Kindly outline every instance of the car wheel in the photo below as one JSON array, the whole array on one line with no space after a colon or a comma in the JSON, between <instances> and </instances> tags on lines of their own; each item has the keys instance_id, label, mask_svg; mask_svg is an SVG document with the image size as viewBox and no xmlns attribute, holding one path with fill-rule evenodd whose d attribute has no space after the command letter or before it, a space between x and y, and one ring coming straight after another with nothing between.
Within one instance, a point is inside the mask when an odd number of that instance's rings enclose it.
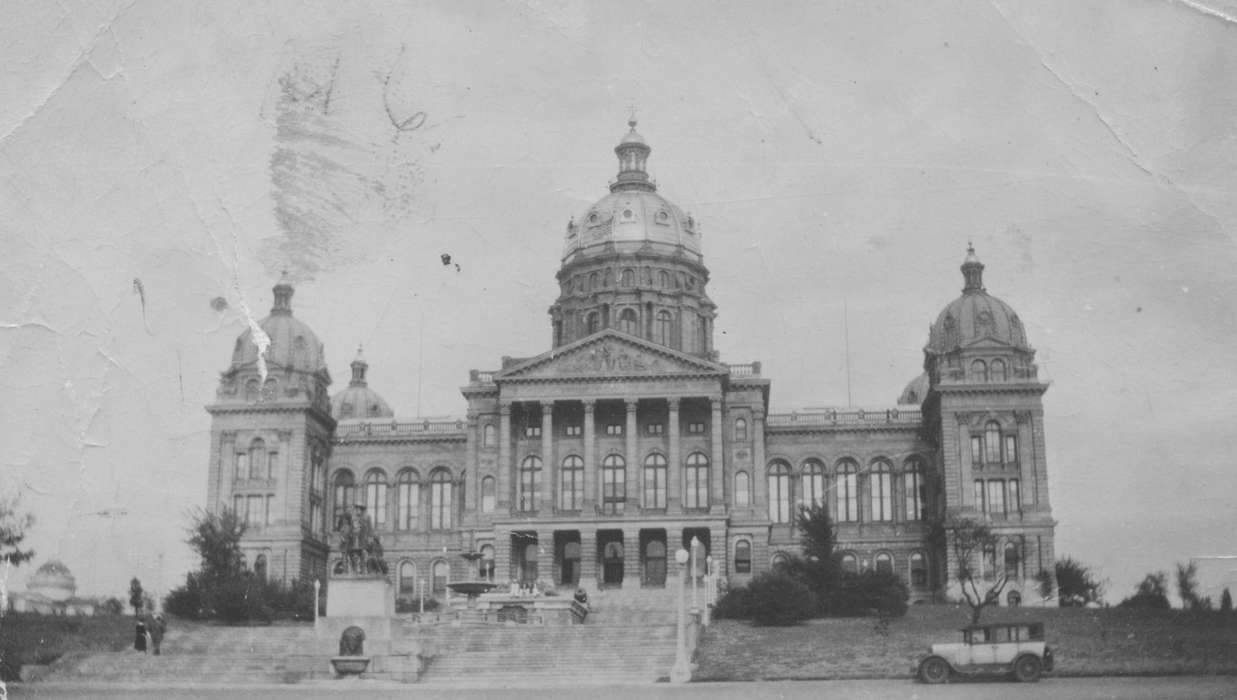
<instances>
[{"instance_id":1,"label":"car wheel","mask_svg":"<svg viewBox=\"0 0 1237 700\"><path fill-rule=\"evenodd\" d=\"M932 656L923 660L919 667L919 677L922 682L930 684L937 684L946 682L950 675L951 670L948 663L940 657L936 656Z\"/></svg>"},{"instance_id":2,"label":"car wheel","mask_svg":"<svg viewBox=\"0 0 1237 700\"><path fill-rule=\"evenodd\" d=\"M1038 657L1029 654L1022 656L1015 660L1013 670L1015 678L1020 682L1034 682L1039 679L1041 672L1041 663Z\"/></svg>"}]
</instances>

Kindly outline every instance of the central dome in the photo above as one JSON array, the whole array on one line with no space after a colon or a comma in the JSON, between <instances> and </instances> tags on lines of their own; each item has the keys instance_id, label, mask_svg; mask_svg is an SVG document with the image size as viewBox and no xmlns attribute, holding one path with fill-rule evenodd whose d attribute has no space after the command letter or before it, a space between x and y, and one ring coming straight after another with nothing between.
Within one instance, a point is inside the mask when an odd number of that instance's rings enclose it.
<instances>
[{"instance_id":1,"label":"central dome","mask_svg":"<svg viewBox=\"0 0 1237 700\"><path fill-rule=\"evenodd\" d=\"M620 171L608 194L569 223L562 258L565 263L575 256L641 250L671 254L686 254L688 258L700 261L702 257L700 234L694 219L677 206L656 192L656 186L648 177L645 164L651 149L635 130L636 121L628 121L630 130L615 149L620 163Z\"/></svg>"},{"instance_id":2,"label":"central dome","mask_svg":"<svg viewBox=\"0 0 1237 700\"><path fill-rule=\"evenodd\" d=\"M928 350L938 354L948 353L981 340L991 339L1019 350L1030 351L1024 327L1014 310L1002 300L987 293L982 282L982 272L984 267L975 254L973 247L968 247L968 254L961 268L965 282L962 295L945 307L931 327Z\"/></svg>"},{"instance_id":3,"label":"central dome","mask_svg":"<svg viewBox=\"0 0 1237 700\"><path fill-rule=\"evenodd\" d=\"M300 371L312 374L325 369L324 346L308 325L293 316L290 302L294 289L285 277L273 288L275 303L269 315L257 324L270 340L264 355L268 370L276 368ZM239 368L257 363L260 348L253 338L254 332L250 327L237 338L232 359L232 367Z\"/></svg>"}]
</instances>

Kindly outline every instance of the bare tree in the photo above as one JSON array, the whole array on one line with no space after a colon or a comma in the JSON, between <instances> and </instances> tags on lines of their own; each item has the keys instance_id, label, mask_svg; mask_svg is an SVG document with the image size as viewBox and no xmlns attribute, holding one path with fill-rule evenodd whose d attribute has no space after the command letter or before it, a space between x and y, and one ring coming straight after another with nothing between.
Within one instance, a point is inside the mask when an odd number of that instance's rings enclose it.
<instances>
[{"instance_id":1,"label":"bare tree","mask_svg":"<svg viewBox=\"0 0 1237 700\"><path fill-rule=\"evenodd\" d=\"M998 564L998 546L1000 537L987 526L968 519L958 519L945 524L957 565L957 578L963 597L971 609L971 621L973 625L979 622L983 608L997 605L1003 592L1010 580L1010 573L1003 557ZM1020 560L1022 555L1019 547L1015 554Z\"/></svg>"}]
</instances>

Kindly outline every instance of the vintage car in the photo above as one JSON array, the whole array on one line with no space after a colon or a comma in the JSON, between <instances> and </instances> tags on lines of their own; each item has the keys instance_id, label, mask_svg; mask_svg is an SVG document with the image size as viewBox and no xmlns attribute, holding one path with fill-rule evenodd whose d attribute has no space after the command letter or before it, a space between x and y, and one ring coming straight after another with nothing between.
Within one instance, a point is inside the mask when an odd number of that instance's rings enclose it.
<instances>
[{"instance_id":1,"label":"vintage car","mask_svg":"<svg viewBox=\"0 0 1237 700\"><path fill-rule=\"evenodd\" d=\"M942 683L954 676L974 676L994 674L1009 675L1022 682L1033 682L1039 679L1042 672L1051 671L1054 663L1053 651L1045 643L1043 623L992 623L961 628L962 642L932 644L930 653L921 658L915 670L919 679L926 683Z\"/></svg>"}]
</instances>

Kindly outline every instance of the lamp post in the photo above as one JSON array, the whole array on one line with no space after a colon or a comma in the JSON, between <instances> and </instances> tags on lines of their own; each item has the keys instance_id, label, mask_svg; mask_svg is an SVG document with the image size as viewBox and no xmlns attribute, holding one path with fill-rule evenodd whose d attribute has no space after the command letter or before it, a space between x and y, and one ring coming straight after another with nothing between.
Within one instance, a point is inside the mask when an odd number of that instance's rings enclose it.
<instances>
[{"instance_id":1,"label":"lamp post","mask_svg":"<svg viewBox=\"0 0 1237 700\"><path fill-rule=\"evenodd\" d=\"M420 610L419 608L420 615L424 615L425 588L426 584L426 579L420 579L418 588L420 596Z\"/></svg>"},{"instance_id":2,"label":"lamp post","mask_svg":"<svg viewBox=\"0 0 1237 700\"><path fill-rule=\"evenodd\" d=\"M314 592L314 598L313 619L316 624L318 617L321 582L318 578L315 578L313 582Z\"/></svg>"},{"instance_id":3,"label":"lamp post","mask_svg":"<svg viewBox=\"0 0 1237 700\"><path fill-rule=\"evenodd\" d=\"M691 674L687 657L686 642L685 582L686 566L690 556L687 550L681 548L675 552L675 559L679 568L679 582L677 596L677 631L676 658L670 673L670 682L675 683L684 683L690 680Z\"/></svg>"},{"instance_id":4,"label":"lamp post","mask_svg":"<svg viewBox=\"0 0 1237 700\"><path fill-rule=\"evenodd\" d=\"M690 543L690 559L691 599L692 603L691 608L693 612L699 610L698 597L698 576L699 558L698 551L701 545L697 537L693 537Z\"/></svg>"}]
</instances>

